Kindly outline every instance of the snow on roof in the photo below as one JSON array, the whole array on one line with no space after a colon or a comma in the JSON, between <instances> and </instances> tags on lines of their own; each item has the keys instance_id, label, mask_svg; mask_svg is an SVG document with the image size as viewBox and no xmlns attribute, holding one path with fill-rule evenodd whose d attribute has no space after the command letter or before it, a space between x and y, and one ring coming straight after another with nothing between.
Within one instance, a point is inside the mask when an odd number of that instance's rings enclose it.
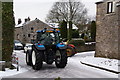
<instances>
[{"instance_id":1,"label":"snow on roof","mask_svg":"<svg viewBox=\"0 0 120 80\"><path fill-rule=\"evenodd\" d=\"M23 23L23 25L29 24L31 21L26 21L28 22Z\"/></svg>"},{"instance_id":2,"label":"snow on roof","mask_svg":"<svg viewBox=\"0 0 120 80\"><path fill-rule=\"evenodd\" d=\"M74 24L72 24L72 29L78 29L76 25ZM69 25L67 25L67 28L69 28Z\"/></svg>"},{"instance_id":3,"label":"snow on roof","mask_svg":"<svg viewBox=\"0 0 120 80\"><path fill-rule=\"evenodd\" d=\"M15 27L19 27L23 26L23 23L15 25Z\"/></svg>"},{"instance_id":4,"label":"snow on roof","mask_svg":"<svg viewBox=\"0 0 120 80\"><path fill-rule=\"evenodd\" d=\"M117 7L120 6L120 1L118 1L116 5Z\"/></svg>"},{"instance_id":5,"label":"snow on roof","mask_svg":"<svg viewBox=\"0 0 120 80\"><path fill-rule=\"evenodd\" d=\"M32 21L26 21L28 22L21 23L16 25L15 27L21 27L25 25L30 23Z\"/></svg>"},{"instance_id":6,"label":"snow on roof","mask_svg":"<svg viewBox=\"0 0 120 80\"><path fill-rule=\"evenodd\" d=\"M59 23L48 23L49 26L53 28L59 28ZM75 24L72 24L72 26L73 28L71 29L78 29ZM67 27L68 28L69 28L68 24Z\"/></svg>"},{"instance_id":7,"label":"snow on roof","mask_svg":"<svg viewBox=\"0 0 120 80\"><path fill-rule=\"evenodd\" d=\"M47 23L50 27L55 28L59 28L59 23Z\"/></svg>"},{"instance_id":8,"label":"snow on roof","mask_svg":"<svg viewBox=\"0 0 120 80\"><path fill-rule=\"evenodd\" d=\"M71 29L78 29L76 25L74 23L72 26L73 28Z\"/></svg>"},{"instance_id":9,"label":"snow on roof","mask_svg":"<svg viewBox=\"0 0 120 80\"><path fill-rule=\"evenodd\" d=\"M31 22L36 21L34 20L30 21L29 21L19 24L18 24L14 27L20 27L30 23ZM39 19L38 18L38 20L39 20Z\"/></svg>"}]
</instances>

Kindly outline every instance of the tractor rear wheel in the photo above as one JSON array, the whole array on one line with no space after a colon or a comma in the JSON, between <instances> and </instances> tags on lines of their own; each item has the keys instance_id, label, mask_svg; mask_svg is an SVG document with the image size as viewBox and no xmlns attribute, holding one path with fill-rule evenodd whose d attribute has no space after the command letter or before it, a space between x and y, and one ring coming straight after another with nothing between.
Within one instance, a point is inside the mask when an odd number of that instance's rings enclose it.
<instances>
[{"instance_id":1,"label":"tractor rear wheel","mask_svg":"<svg viewBox=\"0 0 120 80\"><path fill-rule=\"evenodd\" d=\"M66 49L62 49L64 50L57 50L56 53L55 63L57 68L64 68L66 66L67 62L67 58Z\"/></svg>"},{"instance_id":2,"label":"tractor rear wheel","mask_svg":"<svg viewBox=\"0 0 120 80\"><path fill-rule=\"evenodd\" d=\"M34 70L40 70L42 68L43 60L43 51L39 51L35 49L33 49L32 54L32 66Z\"/></svg>"},{"instance_id":3,"label":"tractor rear wheel","mask_svg":"<svg viewBox=\"0 0 120 80\"><path fill-rule=\"evenodd\" d=\"M26 61L27 65L31 66L32 64L32 55L31 57L32 50L28 50L26 53Z\"/></svg>"}]
</instances>

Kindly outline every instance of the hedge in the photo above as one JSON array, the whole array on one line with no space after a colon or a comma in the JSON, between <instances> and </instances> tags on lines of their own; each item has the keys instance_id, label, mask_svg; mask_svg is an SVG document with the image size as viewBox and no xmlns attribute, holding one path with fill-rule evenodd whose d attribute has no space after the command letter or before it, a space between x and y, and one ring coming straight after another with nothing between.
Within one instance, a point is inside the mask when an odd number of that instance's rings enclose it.
<instances>
[{"instance_id":1,"label":"hedge","mask_svg":"<svg viewBox=\"0 0 120 80\"><path fill-rule=\"evenodd\" d=\"M78 39L74 40L70 40L69 43L70 44L72 44L76 46L81 46L85 45L85 41L82 39Z\"/></svg>"},{"instance_id":2,"label":"hedge","mask_svg":"<svg viewBox=\"0 0 120 80\"><path fill-rule=\"evenodd\" d=\"M14 29L15 23L13 13L14 13L13 10L13 2L2 2L2 60L6 61L7 63L6 62L7 67L10 67L11 65L11 57L13 50L14 36Z\"/></svg>"}]
</instances>

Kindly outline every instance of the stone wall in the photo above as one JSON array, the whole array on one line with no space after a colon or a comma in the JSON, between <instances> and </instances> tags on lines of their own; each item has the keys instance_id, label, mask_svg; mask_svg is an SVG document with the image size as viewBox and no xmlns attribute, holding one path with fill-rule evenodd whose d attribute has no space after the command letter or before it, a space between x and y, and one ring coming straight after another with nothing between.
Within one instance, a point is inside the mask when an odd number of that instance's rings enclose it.
<instances>
[{"instance_id":1,"label":"stone wall","mask_svg":"<svg viewBox=\"0 0 120 80\"><path fill-rule=\"evenodd\" d=\"M22 36L23 34L22 27L19 27L15 28L15 30L14 36L15 40L23 41L21 40L23 39ZM19 34L19 38L18 36Z\"/></svg>"},{"instance_id":2,"label":"stone wall","mask_svg":"<svg viewBox=\"0 0 120 80\"><path fill-rule=\"evenodd\" d=\"M104 0L106 1L97 4L97 17L96 15L97 21L96 40L96 52L95 56L100 57L110 58L114 58L118 59L118 32L119 34L118 30L119 26L118 21L118 13L117 13L118 11L117 6L114 13L111 13L107 14L107 1L110 1L108 0Z\"/></svg>"},{"instance_id":3,"label":"stone wall","mask_svg":"<svg viewBox=\"0 0 120 80\"><path fill-rule=\"evenodd\" d=\"M118 36L119 38L118 43L119 41L118 46L118 57L120 60L120 11L118 11L118 26L119 24L118 29L119 27L118 31L119 33ZM120 4L118 7L118 10L120 10Z\"/></svg>"}]
</instances>

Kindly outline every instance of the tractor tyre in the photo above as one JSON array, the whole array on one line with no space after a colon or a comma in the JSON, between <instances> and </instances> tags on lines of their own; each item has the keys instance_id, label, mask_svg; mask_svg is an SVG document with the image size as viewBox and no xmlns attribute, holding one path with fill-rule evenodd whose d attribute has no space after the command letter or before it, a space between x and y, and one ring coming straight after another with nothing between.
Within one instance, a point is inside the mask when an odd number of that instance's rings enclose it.
<instances>
[{"instance_id":1,"label":"tractor tyre","mask_svg":"<svg viewBox=\"0 0 120 80\"><path fill-rule=\"evenodd\" d=\"M66 49L62 49L64 50L57 50L56 53L55 63L57 68L64 68L66 66L67 62L67 58Z\"/></svg>"},{"instance_id":2,"label":"tractor tyre","mask_svg":"<svg viewBox=\"0 0 120 80\"><path fill-rule=\"evenodd\" d=\"M42 68L43 60L43 55L44 51L38 51L37 49L33 49L32 54L32 66L34 70L40 70Z\"/></svg>"},{"instance_id":3,"label":"tractor tyre","mask_svg":"<svg viewBox=\"0 0 120 80\"><path fill-rule=\"evenodd\" d=\"M31 53L32 55L32 50L28 50L26 53L26 64L30 66L32 65L32 57Z\"/></svg>"}]
</instances>

